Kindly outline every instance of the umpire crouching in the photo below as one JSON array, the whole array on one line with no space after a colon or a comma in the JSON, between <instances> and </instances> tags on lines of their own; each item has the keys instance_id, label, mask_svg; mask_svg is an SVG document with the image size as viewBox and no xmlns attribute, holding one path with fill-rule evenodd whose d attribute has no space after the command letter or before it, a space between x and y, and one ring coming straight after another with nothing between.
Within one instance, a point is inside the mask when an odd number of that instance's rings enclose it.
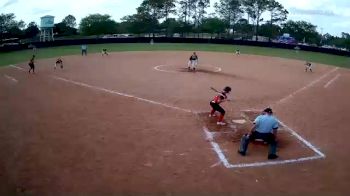
<instances>
[{"instance_id":1,"label":"umpire crouching","mask_svg":"<svg viewBox=\"0 0 350 196\"><path fill-rule=\"evenodd\" d=\"M261 139L269 144L269 148L268 159L275 159L279 157L276 154L277 143L276 139L278 126L278 121L273 115L272 109L270 108L266 108L263 112L263 114L258 116L254 121L254 125L252 129L250 134L246 134L242 137L240 145L240 148L238 152L240 154L245 157L249 142L253 141L256 139Z\"/></svg>"}]
</instances>

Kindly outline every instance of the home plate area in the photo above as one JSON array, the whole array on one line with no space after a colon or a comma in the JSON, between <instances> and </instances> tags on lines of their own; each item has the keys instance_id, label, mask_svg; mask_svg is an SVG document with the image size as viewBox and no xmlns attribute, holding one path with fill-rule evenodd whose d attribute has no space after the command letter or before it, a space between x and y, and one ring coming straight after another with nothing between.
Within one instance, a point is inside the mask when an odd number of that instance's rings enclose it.
<instances>
[{"instance_id":1,"label":"home plate area","mask_svg":"<svg viewBox=\"0 0 350 196\"><path fill-rule=\"evenodd\" d=\"M241 111L241 116L227 121L227 125L223 126L216 125L216 117L209 117L209 113L204 113L198 114L198 118L203 124L203 130L205 133L207 141L211 144L218 157L225 167L230 168L259 167L259 166L276 165L300 162L323 158L326 156L314 147L314 146L304 139L297 133L288 127L282 122L280 122L280 126L277 138L278 142L277 153L280 157L277 159L272 161L267 159L268 151L268 144L258 140L250 143L248 149L246 157L237 153L239 146L241 137L246 133L249 133L252 126L253 126L252 122L261 113L256 111Z\"/></svg>"}]
</instances>

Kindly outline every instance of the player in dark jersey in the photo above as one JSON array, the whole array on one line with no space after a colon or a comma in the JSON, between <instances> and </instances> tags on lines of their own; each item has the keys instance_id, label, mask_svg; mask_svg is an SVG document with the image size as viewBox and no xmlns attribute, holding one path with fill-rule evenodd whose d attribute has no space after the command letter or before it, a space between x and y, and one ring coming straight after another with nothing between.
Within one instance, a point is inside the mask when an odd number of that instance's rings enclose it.
<instances>
[{"instance_id":1,"label":"player in dark jersey","mask_svg":"<svg viewBox=\"0 0 350 196\"><path fill-rule=\"evenodd\" d=\"M107 57L109 55L107 51L108 50L104 48L103 50L102 48L102 56L106 55Z\"/></svg>"},{"instance_id":2,"label":"player in dark jersey","mask_svg":"<svg viewBox=\"0 0 350 196\"><path fill-rule=\"evenodd\" d=\"M61 58L58 58L55 63L54 69L56 69L57 66L60 66L61 69L63 69L63 62Z\"/></svg>"},{"instance_id":3,"label":"player in dark jersey","mask_svg":"<svg viewBox=\"0 0 350 196\"><path fill-rule=\"evenodd\" d=\"M29 71L29 73L31 73L31 69L34 74L35 72L35 66L34 62L35 58L35 55L33 55L28 64L30 68Z\"/></svg>"},{"instance_id":4,"label":"player in dark jersey","mask_svg":"<svg viewBox=\"0 0 350 196\"><path fill-rule=\"evenodd\" d=\"M231 92L231 88L227 86L227 87L224 88L223 91L219 92L210 103L210 105L212 108L211 112L209 116L210 117L215 116L215 113L216 111L220 113L220 115L217 122L217 125L226 125L225 121L224 123L223 121L225 113L225 110L219 105L223 102L228 100L227 95L228 94Z\"/></svg>"},{"instance_id":5,"label":"player in dark jersey","mask_svg":"<svg viewBox=\"0 0 350 196\"><path fill-rule=\"evenodd\" d=\"M312 64L310 62L306 62L305 64L306 68L305 66L305 72L309 72L307 71L313 72L312 68Z\"/></svg>"},{"instance_id":6,"label":"player in dark jersey","mask_svg":"<svg viewBox=\"0 0 350 196\"><path fill-rule=\"evenodd\" d=\"M191 70L195 71L196 69L196 67L198 63L198 57L195 51L190 57L189 59L188 66L188 70L191 71Z\"/></svg>"}]
</instances>

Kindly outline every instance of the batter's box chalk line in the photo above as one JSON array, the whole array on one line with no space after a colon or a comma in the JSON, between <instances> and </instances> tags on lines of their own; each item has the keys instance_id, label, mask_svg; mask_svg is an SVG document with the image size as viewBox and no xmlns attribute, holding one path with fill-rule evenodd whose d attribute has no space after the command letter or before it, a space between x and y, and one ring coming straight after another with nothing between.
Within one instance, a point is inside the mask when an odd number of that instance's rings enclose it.
<instances>
[{"instance_id":1,"label":"batter's box chalk line","mask_svg":"<svg viewBox=\"0 0 350 196\"><path fill-rule=\"evenodd\" d=\"M227 168L240 168L259 167L266 166L281 165L286 164L297 163L309 161L321 159L323 159L327 156L319 150L313 145L308 141L302 137L295 131L289 127L284 123L280 121L279 120L280 125L281 125L286 129L284 130L288 132L296 138L313 151L314 151L315 155L306 157L302 157L293 159L282 160L272 161L266 161L249 163L245 163L233 164L229 162L220 146L216 141L215 143L215 133L211 131L206 127L202 127L207 141L211 144L212 148L217 155L219 159L220 162ZM261 110L246 110L242 111L250 112L261 112Z\"/></svg>"}]
</instances>

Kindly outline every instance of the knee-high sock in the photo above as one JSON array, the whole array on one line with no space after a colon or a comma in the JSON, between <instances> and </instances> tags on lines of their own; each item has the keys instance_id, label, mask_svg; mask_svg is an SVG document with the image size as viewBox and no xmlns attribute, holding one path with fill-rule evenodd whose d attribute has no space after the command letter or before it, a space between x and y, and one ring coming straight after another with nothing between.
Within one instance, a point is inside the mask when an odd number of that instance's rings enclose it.
<instances>
[{"instance_id":1,"label":"knee-high sock","mask_svg":"<svg viewBox=\"0 0 350 196\"><path fill-rule=\"evenodd\" d=\"M218 121L221 122L223 121L224 117L224 115L222 114L220 114Z\"/></svg>"}]
</instances>

